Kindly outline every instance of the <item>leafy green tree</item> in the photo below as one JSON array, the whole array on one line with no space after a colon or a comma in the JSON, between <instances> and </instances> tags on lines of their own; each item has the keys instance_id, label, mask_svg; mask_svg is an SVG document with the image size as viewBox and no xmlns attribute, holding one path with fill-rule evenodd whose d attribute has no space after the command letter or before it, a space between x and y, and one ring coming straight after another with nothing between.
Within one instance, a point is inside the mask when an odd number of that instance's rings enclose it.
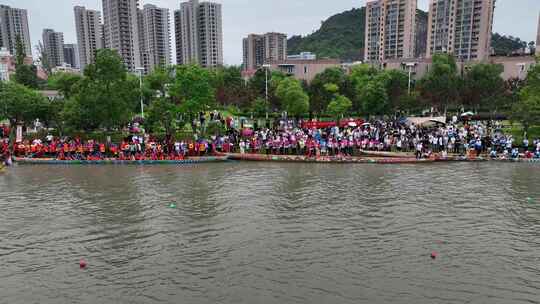
<instances>
[{"instance_id":1,"label":"leafy green tree","mask_svg":"<svg viewBox=\"0 0 540 304\"><path fill-rule=\"evenodd\" d=\"M225 131L225 126L219 121L210 121L209 123L208 121L208 126L205 130L205 132L204 134L207 138L211 136L219 136L224 134L226 130Z\"/></svg>"},{"instance_id":2,"label":"leafy green tree","mask_svg":"<svg viewBox=\"0 0 540 304\"><path fill-rule=\"evenodd\" d=\"M168 91L169 87L174 81L174 67L159 66L144 78L143 86L144 94L148 99L150 99L157 96L161 97L165 97L169 95Z\"/></svg>"},{"instance_id":3,"label":"leafy green tree","mask_svg":"<svg viewBox=\"0 0 540 304\"><path fill-rule=\"evenodd\" d=\"M116 51L106 49L98 50L95 63L87 66L85 70L83 79L79 82L77 93L72 97L77 104L68 103L69 121L78 122L78 126L86 130L91 130L99 127L109 130L119 128L126 125L132 117L133 113L138 106L140 93L139 82L136 76L128 74L121 59ZM79 113L73 113L73 111L79 111Z\"/></svg>"},{"instance_id":4,"label":"leafy green tree","mask_svg":"<svg viewBox=\"0 0 540 304\"><path fill-rule=\"evenodd\" d=\"M213 86L210 72L204 68L194 65L189 65L185 66L176 66L176 74L169 93L180 106L180 110L184 113L192 115L202 111L208 111L215 103L215 90Z\"/></svg>"},{"instance_id":5,"label":"leafy green tree","mask_svg":"<svg viewBox=\"0 0 540 304\"><path fill-rule=\"evenodd\" d=\"M414 91L412 91L410 95L408 94L401 95L400 101L399 102L399 106L393 110L403 113L401 114L419 113L424 107L420 99L418 92Z\"/></svg>"},{"instance_id":6,"label":"leafy green tree","mask_svg":"<svg viewBox=\"0 0 540 304\"><path fill-rule=\"evenodd\" d=\"M535 54L537 49L536 50L537 45L536 47L536 43L535 41L531 41L528 43L528 47L530 50L531 54Z\"/></svg>"},{"instance_id":7,"label":"leafy green tree","mask_svg":"<svg viewBox=\"0 0 540 304\"><path fill-rule=\"evenodd\" d=\"M367 64L363 64L361 65L357 65L352 68L349 78L352 86L354 89L354 97L352 98L353 106L354 111L365 111L363 99L361 99L368 84L375 79L375 78L379 73L379 71L373 67Z\"/></svg>"},{"instance_id":8,"label":"leafy green tree","mask_svg":"<svg viewBox=\"0 0 540 304\"><path fill-rule=\"evenodd\" d=\"M148 126L149 131L153 131L157 129L163 128L167 135L172 135L175 129L176 123L178 119L180 111L178 106L172 103L170 99L165 98L161 97L153 101L147 111L147 117L146 115L145 125Z\"/></svg>"},{"instance_id":9,"label":"leafy green tree","mask_svg":"<svg viewBox=\"0 0 540 304\"><path fill-rule=\"evenodd\" d=\"M309 110L309 97L304 91L299 81L291 77L287 77L279 82L276 91L276 96L281 100L283 108L290 115L294 117L298 118L302 115L306 114Z\"/></svg>"},{"instance_id":10,"label":"leafy green tree","mask_svg":"<svg viewBox=\"0 0 540 304\"><path fill-rule=\"evenodd\" d=\"M385 88L388 99L388 110L391 111L404 110L408 110L404 107L408 104L407 103L403 104L402 102L405 98L408 93L408 75L401 71L397 70L387 70L383 71L376 76L374 80L377 81L382 82Z\"/></svg>"},{"instance_id":11,"label":"leafy green tree","mask_svg":"<svg viewBox=\"0 0 540 304\"><path fill-rule=\"evenodd\" d=\"M46 98L37 92L23 85L14 82L0 83L0 117L9 120L11 126L23 125L26 126L31 126L36 119L42 118L42 114L41 110L46 102ZM13 139L15 133L15 128L12 128L12 133L9 138Z\"/></svg>"},{"instance_id":12,"label":"leafy green tree","mask_svg":"<svg viewBox=\"0 0 540 304\"><path fill-rule=\"evenodd\" d=\"M471 107L476 110L483 108L496 108L498 99L505 94L506 90L504 81L501 76L503 69L502 65L486 64L475 64L464 74L463 89L461 90L462 100L464 104Z\"/></svg>"},{"instance_id":13,"label":"leafy green tree","mask_svg":"<svg viewBox=\"0 0 540 304\"><path fill-rule=\"evenodd\" d=\"M15 71L14 76L13 76L15 81L28 87L34 89L38 89L39 87L39 80L37 76L37 67L34 65L26 65L22 64L24 65L17 65Z\"/></svg>"},{"instance_id":14,"label":"leafy green tree","mask_svg":"<svg viewBox=\"0 0 540 304\"><path fill-rule=\"evenodd\" d=\"M45 98L37 92L22 85L14 82L8 82L6 83L2 83L0 87L0 116L9 120L11 125L23 124L27 126L31 125L35 120L39 118L39 107L45 102Z\"/></svg>"},{"instance_id":15,"label":"leafy green tree","mask_svg":"<svg viewBox=\"0 0 540 304\"><path fill-rule=\"evenodd\" d=\"M70 131L87 130L91 130L99 126L97 119L93 119L90 113L93 108L83 107L79 102L79 101L74 98L69 100L65 100L60 116L62 119L62 125L65 129Z\"/></svg>"},{"instance_id":16,"label":"leafy green tree","mask_svg":"<svg viewBox=\"0 0 540 304\"><path fill-rule=\"evenodd\" d=\"M388 100L388 96L383 81L369 81L366 86L362 91L360 95L360 99L362 103L362 112L368 115L383 115L387 113L389 108Z\"/></svg>"},{"instance_id":17,"label":"leafy green tree","mask_svg":"<svg viewBox=\"0 0 540 304\"><path fill-rule=\"evenodd\" d=\"M537 59L537 63L529 72L526 81L526 86L521 90L519 102L514 105L512 111L511 119L519 121L522 124L524 132L527 133L530 127L536 125L540 125L540 60Z\"/></svg>"},{"instance_id":18,"label":"leafy green tree","mask_svg":"<svg viewBox=\"0 0 540 304\"><path fill-rule=\"evenodd\" d=\"M216 91L216 100L218 104L225 106L237 106L242 108L246 108L250 106L250 101L256 98L255 92L249 88L241 74L241 68L237 66L231 66L229 67L223 67L217 68L211 71L213 75L213 85Z\"/></svg>"},{"instance_id":19,"label":"leafy green tree","mask_svg":"<svg viewBox=\"0 0 540 304\"><path fill-rule=\"evenodd\" d=\"M248 82L248 86L256 93L258 97L264 98L265 97L266 85L266 73L265 69L261 68L261 69L257 70L254 75L250 78ZM269 82L271 81L271 77L272 75L270 71L268 73L268 78Z\"/></svg>"},{"instance_id":20,"label":"leafy green tree","mask_svg":"<svg viewBox=\"0 0 540 304\"><path fill-rule=\"evenodd\" d=\"M352 101L348 98L344 96L340 95L338 95L337 97L330 102L327 108L327 112L331 115L336 118L336 121L339 121L352 107Z\"/></svg>"},{"instance_id":21,"label":"leafy green tree","mask_svg":"<svg viewBox=\"0 0 540 304\"><path fill-rule=\"evenodd\" d=\"M15 64L18 65L24 65L24 62L27 54L26 53L24 45L20 36L21 35L17 35L16 37L15 46L15 53L16 51L15 57L16 61Z\"/></svg>"},{"instance_id":22,"label":"leafy green tree","mask_svg":"<svg viewBox=\"0 0 540 304\"><path fill-rule=\"evenodd\" d=\"M505 105L510 107L514 104L519 101L519 96L520 92L525 85L525 80L521 79L517 78L511 78L505 81L505 85L506 91L510 100L509 99L509 104Z\"/></svg>"},{"instance_id":23,"label":"leafy green tree","mask_svg":"<svg viewBox=\"0 0 540 304\"><path fill-rule=\"evenodd\" d=\"M355 87L364 85L365 86L369 81L373 79L379 74L379 70L368 64L359 64L361 65L356 65L351 68L350 76L349 76L352 82Z\"/></svg>"},{"instance_id":24,"label":"leafy green tree","mask_svg":"<svg viewBox=\"0 0 540 304\"><path fill-rule=\"evenodd\" d=\"M350 80L355 89L356 94L353 103L353 107L356 111L360 111L368 115L382 115L387 114L392 111L395 111L403 107L403 96L407 94L408 77L403 72L395 70L380 71L369 65L365 64L354 66L351 71Z\"/></svg>"},{"instance_id":25,"label":"leafy green tree","mask_svg":"<svg viewBox=\"0 0 540 304\"><path fill-rule=\"evenodd\" d=\"M26 56L25 48L19 35L16 38L16 52L15 56L16 62L16 67L15 72L13 76L13 80L17 82L30 88L37 89L39 88L39 81L37 75L37 68L34 64L30 65L25 64L25 60Z\"/></svg>"},{"instance_id":26,"label":"leafy green tree","mask_svg":"<svg viewBox=\"0 0 540 304\"><path fill-rule=\"evenodd\" d=\"M275 95L277 87L281 80L287 77L286 75L281 72L277 71L268 71L268 99L271 109L276 110L281 108L279 98ZM266 98L266 73L265 69L259 69L255 74L249 81L248 86L254 95L253 97L258 98Z\"/></svg>"},{"instance_id":27,"label":"leafy green tree","mask_svg":"<svg viewBox=\"0 0 540 304\"><path fill-rule=\"evenodd\" d=\"M338 93L339 91L339 86L333 83L328 83L324 85L324 89L329 93L334 95Z\"/></svg>"},{"instance_id":28,"label":"leafy green tree","mask_svg":"<svg viewBox=\"0 0 540 304\"><path fill-rule=\"evenodd\" d=\"M48 86L53 89L58 90L62 94L65 99L70 99L78 90L77 86L82 79L82 76L76 74L59 72L52 75L48 78Z\"/></svg>"},{"instance_id":29,"label":"leafy green tree","mask_svg":"<svg viewBox=\"0 0 540 304\"><path fill-rule=\"evenodd\" d=\"M522 94L522 99L516 104L514 106L512 110L512 119L518 121L522 124L524 132L527 133L530 127L536 125L540 125L540 95L535 94L531 94L527 91Z\"/></svg>"},{"instance_id":30,"label":"leafy green tree","mask_svg":"<svg viewBox=\"0 0 540 304\"><path fill-rule=\"evenodd\" d=\"M36 116L39 118L41 123L47 128L53 128L57 129L61 134L64 129L64 118L62 114L65 104L65 100L61 99L55 100L48 100L47 98L43 98L37 103L34 106L36 110Z\"/></svg>"},{"instance_id":31,"label":"leafy green tree","mask_svg":"<svg viewBox=\"0 0 540 304\"><path fill-rule=\"evenodd\" d=\"M252 112L257 116L260 117L264 117L270 110L269 103L263 98L258 98L253 102L252 106L251 111Z\"/></svg>"},{"instance_id":32,"label":"leafy green tree","mask_svg":"<svg viewBox=\"0 0 540 304\"><path fill-rule=\"evenodd\" d=\"M454 58L452 55L444 54L435 54L432 59L433 63L432 67L425 77L421 79L418 86L420 90L422 98L430 105L438 108L442 113L446 114L448 107L452 105L456 105L460 96L459 92L461 86L461 82L457 72L457 66Z\"/></svg>"},{"instance_id":33,"label":"leafy green tree","mask_svg":"<svg viewBox=\"0 0 540 304\"><path fill-rule=\"evenodd\" d=\"M522 40L517 37L501 35L497 33L493 33L492 36L491 46L492 46L496 55L501 56L511 56L512 52L521 50L527 47L527 42Z\"/></svg>"},{"instance_id":34,"label":"leafy green tree","mask_svg":"<svg viewBox=\"0 0 540 304\"><path fill-rule=\"evenodd\" d=\"M343 69L337 67L335 68L329 68L316 75L309 86L308 90L310 97L310 101L311 111L317 113L321 113L326 109L329 102L333 99L335 94L339 93L349 97L355 94L351 92L351 86L348 78ZM332 90L328 90L328 85L335 85L339 89L336 91Z\"/></svg>"}]
</instances>

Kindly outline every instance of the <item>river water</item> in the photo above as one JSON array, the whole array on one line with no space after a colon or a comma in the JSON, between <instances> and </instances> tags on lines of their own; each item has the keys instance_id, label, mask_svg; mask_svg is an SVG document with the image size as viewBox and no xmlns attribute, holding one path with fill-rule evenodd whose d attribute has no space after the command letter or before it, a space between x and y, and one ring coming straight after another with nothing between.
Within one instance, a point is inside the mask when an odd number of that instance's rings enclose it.
<instances>
[{"instance_id":1,"label":"river water","mask_svg":"<svg viewBox=\"0 0 540 304\"><path fill-rule=\"evenodd\" d=\"M349 165L258 163L225 163L179 167L94 166L16 166L0 176L0 303L276 303L505 303L540 303L540 167L534 164L488 163L466 163L419 165ZM86 269L78 269L81 257L89 263ZM432 251L439 252L436 261L429 258Z\"/></svg>"}]
</instances>

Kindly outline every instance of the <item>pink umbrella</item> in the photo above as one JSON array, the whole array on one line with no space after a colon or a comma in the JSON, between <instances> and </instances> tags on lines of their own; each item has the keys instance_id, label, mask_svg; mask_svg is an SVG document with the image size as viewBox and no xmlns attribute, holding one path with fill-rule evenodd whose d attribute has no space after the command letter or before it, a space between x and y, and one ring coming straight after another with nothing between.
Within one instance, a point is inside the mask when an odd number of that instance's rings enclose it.
<instances>
[{"instance_id":1,"label":"pink umbrella","mask_svg":"<svg viewBox=\"0 0 540 304\"><path fill-rule=\"evenodd\" d=\"M242 134L242 136L247 137L248 137L252 136L254 132L253 131L253 130L246 128L247 129L243 129Z\"/></svg>"}]
</instances>

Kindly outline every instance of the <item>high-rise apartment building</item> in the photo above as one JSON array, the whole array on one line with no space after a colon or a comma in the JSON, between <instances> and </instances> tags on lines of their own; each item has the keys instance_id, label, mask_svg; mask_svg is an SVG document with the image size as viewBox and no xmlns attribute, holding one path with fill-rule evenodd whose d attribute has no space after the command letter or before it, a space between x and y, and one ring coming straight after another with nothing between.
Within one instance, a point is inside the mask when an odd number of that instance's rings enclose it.
<instances>
[{"instance_id":1,"label":"high-rise apartment building","mask_svg":"<svg viewBox=\"0 0 540 304\"><path fill-rule=\"evenodd\" d=\"M364 57L366 61L377 61L381 62L388 59L409 58L415 57L415 41L417 0L373 0L366 3L366 23L365 46L365 53Z\"/></svg>"},{"instance_id":2,"label":"high-rise apartment building","mask_svg":"<svg viewBox=\"0 0 540 304\"><path fill-rule=\"evenodd\" d=\"M255 70L261 67L265 62L264 39L264 35L250 34L247 37L243 39L243 70Z\"/></svg>"},{"instance_id":3,"label":"high-rise apartment building","mask_svg":"<svg viewBox=\"0 0 540 304\"><path fill-rule=\"evenodd\" d=\"M13 57L10 53L6 47L0 47L0 82L9 81L10 79L10 67L12 67Z\"/></svg>"},{"instance_id":4,"label":"high-rise apartment building","mask_svg":"<svg viewBox=\"0 0 540 304\"><path fill-rule=\"evenodd\" d=\"M428 22L428 13L421 10L417 10L416 16L415 49L415 58L422 58L426 57L427 49Z\"/></svg>"},{"instance_id":5,"label":"high-rise apartment building","mask_svg":"<svg viewBox=\"0 0 540 304\"><path fill-rule=\"evenodd\" d=\"M171 61L170 25L169 10L165 8L158 8L156 5L146 4L142 10L140 24L141 22L141 50L143 66L146 73L151 72L157 65L169 65Z\"/></svg>"},{"instance_id":6,"label":"high-rise apartment building","mask_svg":"<svg viewBox=\"0 0 540 304\"><path fill-rule=\"evenodd\" d=\"M65 61L64 60L64 36L62 32L56 32L52 29L44 29L42 36L43 42L44 52L48 60L50 67L52 68L63 65Z\"/></svg>"},{"instance_id":7,"label":"high-rise apartment building","mask_svg":"<svg viewBox=\"0 0 540 304\"><path fill-rule=\"evenodd\" d=\"M186 2L181 4L181 9L174 12L175 26L176 54L177 64L187 64L193 62L199 63L199 44L198 21L197 14L199 6L197 2Z\"/></svg>"},{"instance_id":8,"label":"high-rise apartment building","mask_svg":"<svg viewBox=\"0 0 540 304\"><path fill-rule=\"evenodd\" d=\"M264 40L265 60L267 63L282 60L287 60L287 35L282 33L277 33L273 32L271 33L266 33L264 36Z\"/></svg>"},{"instance_id":9,"label":"high-rise apartment building","mask_svg":"<svg viewBox=\"0 0 540 304\"><path fill-rule=\"evenodd\" d=\"M204 67L215 67L223 64L223 47L222 24L222 11L221 4L210 2L200 2L197 0L189 0L191 1L181 3L181 8L175 12L175 25L177 61L178 64L198 64Z\"/></svg>"},{"instance_id":10,"label":"high-rise apartment building","mask_svg":"<svg viewBox=\"0 0 540 304\"><path fill-rule=\"evenodd\" d=\"M427 55L429 59L433 54L440 52L453 54L458 61L478 61L488 59L490 54L492 29L495 0L431 0L430 5L428 31L428 36Z\"/></svg>"},{"instance_id":11,"label":"high-rise apartment building","mask_svg":"<svg viewBox=\"0 0 540 304\"><path fill-rule=\"evenodd\" d=\"M64 62L69 65L73 68L78 68L80 67L79 60L79 53L77 44L64 44L63 52L64 54Z\"/></svg>"},{"instance_id":12,"label":"high-rise apartment building","mask_svg":"<svg viewBox=\"0 0 540 304\"><path fill-rule=\"evenodd\" d=\"M540 56L540 16L539 14L538 25L537 31L536 48L536 55L539 56Z\"/></svg>"},{"instance_id":13,"label":"high-rise apartment building","mask_svg":"<svg viewBox=\"0 0 540 304\"><path fill-rule=\"evenodd\" d=\"M5 5L0 5L0 47L5 47L12 54L16 54L16 48L17 40L19 38L24 47L25 52L27 56L32 56L32 51L29 30L27 10L25 9L12 8Z\"/></svg>"},{"instance_id":14,"label":"high-rise apartment building","mask_svg":"<svg viewBox=\"0 0 540 304\"><path fill-rule=\"evenodd\" d=\"M244 69L249 70L258 69L264 64L287 59L287 35L280 33L267 33L263 35L251 34L246 38L243 39L243 61Z\"/></svg>"},{"instance_id":15,"label":"high-rise apartment building","mask_svg":"<svg viewBox=\"0 0 540 304\"><path fill-rule=\"evenodd\" d=\"M116 50L123 60L126 67L129 71L136 71L141 65L141 56L139 24L139 17L138 0L103 0L104 30L105 44L105 48Z\"/></svg>"},{"instance_id":16,"label":"high-rise apartment building","mask_svg":"<svg viewBox=\"0 0 540 304\"><path fill-rule=\"evenodd\" d=\"M75 26L77 34L77 43L79 54L79 63L81 71L86 67L86 65L94 63L97 50L104 48L103 33L103 26L101 22L101 12L94 10L88 10L84 7L80 6L74 6L75 22Z\"/></svg>"}]
</instances>

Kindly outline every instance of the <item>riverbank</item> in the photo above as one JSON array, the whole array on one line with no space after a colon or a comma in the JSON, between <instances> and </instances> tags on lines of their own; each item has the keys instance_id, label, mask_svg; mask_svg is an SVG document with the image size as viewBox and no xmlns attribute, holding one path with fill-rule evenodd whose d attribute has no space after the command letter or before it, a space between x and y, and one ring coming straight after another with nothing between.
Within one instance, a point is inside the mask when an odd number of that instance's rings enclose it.
<instances>
[{"instance_id":1,"label":"riverbank","mask_svg":"<svg viewBox=\"0 0 540 304\"><path fill-rule=\"evenodd\" d=\"M468 157L458 156L422 158L418 159L413 157L401 156L396 153L386 157L380 156L318 156L314 157L302 155L243 154L237 153L219 153L215 156L195 157L179 160L125 160L113 159L91 160L60 160L52 158L16 158L12 159L18 164L27 165L184 165L204 163L210 163L225 162L229 160L247 162L278 162L301 163L359 164L425 164L445 162L511 162L534 163L540 163L540 159L528 158L497 158L495 159L481 156L479 157Z\"/></svg>"}]
</instances>

